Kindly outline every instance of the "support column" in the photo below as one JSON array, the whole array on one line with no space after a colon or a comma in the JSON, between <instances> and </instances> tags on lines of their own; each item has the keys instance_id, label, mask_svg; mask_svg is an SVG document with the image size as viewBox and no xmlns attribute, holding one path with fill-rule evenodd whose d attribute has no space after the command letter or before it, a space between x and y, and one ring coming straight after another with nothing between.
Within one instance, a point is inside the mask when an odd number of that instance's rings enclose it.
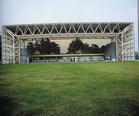
<instances>
[{"instance_id":1,"label":"support column","mask_svg":"<svg viewBox=\"0 0 139 116\"><path fill-rule=\"evenodd\" d=\"M117 37L116 42L116 60L119 61L123 61L122 58L123 60L122 48L123 50L122 43L122 36L121 35Z\"/></svg>"},{"instance_id":2,"label":"support column","mask_svg":"<svg viewBox=\"0 0 139 116\"><path fill-rule=\"evenodd\" d=\"M14 37L14 64L19 64L20 62L20 39L16 37Z\"/></svg>"}]
</instances>

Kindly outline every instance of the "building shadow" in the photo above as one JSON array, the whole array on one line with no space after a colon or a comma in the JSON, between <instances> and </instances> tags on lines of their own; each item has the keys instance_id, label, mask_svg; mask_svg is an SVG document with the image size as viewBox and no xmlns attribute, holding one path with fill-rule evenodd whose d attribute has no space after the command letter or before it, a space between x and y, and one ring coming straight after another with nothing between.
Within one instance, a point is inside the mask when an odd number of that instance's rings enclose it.
<instances>
[{"instance_id":1,"label":"building shadow","mask_svg":"<svg viewBox=\"0 0 139 116\"><path fill-rule=\"evenodd\" d=\"M13 100L6 96L4 96L0 95L0 116L11 116L12 115L16 105L13 101Z\"/></svg>"}]
</instances>

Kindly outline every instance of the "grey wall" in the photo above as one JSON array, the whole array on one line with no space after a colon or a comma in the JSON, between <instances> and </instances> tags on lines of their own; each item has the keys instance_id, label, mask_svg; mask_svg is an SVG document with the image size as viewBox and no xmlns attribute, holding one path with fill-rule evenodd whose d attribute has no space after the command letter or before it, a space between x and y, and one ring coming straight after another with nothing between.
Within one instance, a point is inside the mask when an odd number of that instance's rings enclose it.
<instances>
[{"instance_id":1,"label":"grey wall","mask_svg":"<svg viewBox=\"0 0 139 116\"><path fill-rule=\"evenodd\" d=\"M116 59L116 43L114 42L111 43L106 45L106 47L104 51L104 56L106 57L107 56L111 58L109 59Z\"/></svg>"},{"instance_id":2,"label":"grey wall","mask_svg":"<svg viewBox=\"0 0 139 116\"><path fill-rule=\"evenodd\" d=\"M23 63L27 63L28 53L27 55L27 50L23 48L21 48L20 51L20 62Z\"/></svg>"}]
</instances>

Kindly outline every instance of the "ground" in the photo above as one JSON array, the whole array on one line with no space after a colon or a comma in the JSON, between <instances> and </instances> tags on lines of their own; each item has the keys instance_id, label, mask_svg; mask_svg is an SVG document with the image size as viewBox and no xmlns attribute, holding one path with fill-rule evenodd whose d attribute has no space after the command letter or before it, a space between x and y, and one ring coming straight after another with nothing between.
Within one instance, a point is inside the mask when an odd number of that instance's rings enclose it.
<instances>
[{"instance_id":1,"label":"ground","mask_svg":"<svg viewBox=\"0 0 139 116\"><path fill-rule=\"evenodd\" d=\"M4 65L0 65L0 116L32 116L36 115L47 116L137 116L139 112L139 60L134 62L95 62L89 63L56 63L34 64L26 64Z\"/></svg>"}]
</instances>

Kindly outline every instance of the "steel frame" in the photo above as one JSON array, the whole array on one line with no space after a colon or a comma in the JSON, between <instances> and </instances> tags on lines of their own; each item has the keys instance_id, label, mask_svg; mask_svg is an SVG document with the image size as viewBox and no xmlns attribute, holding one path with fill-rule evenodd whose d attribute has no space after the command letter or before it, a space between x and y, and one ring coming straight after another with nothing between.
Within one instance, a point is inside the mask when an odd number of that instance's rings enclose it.
<instances>
[{"instance_id":1,"label":"steel frame","mask_svg":"<svg viewBox=\"0 0 139 116\"><path fill-rule=\"evenodd\" d=\"M116 40L116 51L117 61L133 61L135 60L135 56L134 41L134 31L133 24L131 24L125 28L121 33L122 34L119 34Z\"/></svg>"},{"instance_id":2,"label":"steel frame","mask_svg":"<svg viewBox=\"0 0 139 116\"><path fill-rule=\"evenodd\" d=\"M116 22L110 22L106 23L64 23L44 24L35 24L15 25L8 25L2 26L2 63L5 64L15 64L20 63L20 42L22 45L22 40L31 41L35 39L45 38L56 39L71 39L79 37L82 39L108 39L108 38L116 42L116 56L117 61L132 61L135 59L134 48L134 27L133 23L129 22L124 23Z\"/></svg>"}]
</instances>

